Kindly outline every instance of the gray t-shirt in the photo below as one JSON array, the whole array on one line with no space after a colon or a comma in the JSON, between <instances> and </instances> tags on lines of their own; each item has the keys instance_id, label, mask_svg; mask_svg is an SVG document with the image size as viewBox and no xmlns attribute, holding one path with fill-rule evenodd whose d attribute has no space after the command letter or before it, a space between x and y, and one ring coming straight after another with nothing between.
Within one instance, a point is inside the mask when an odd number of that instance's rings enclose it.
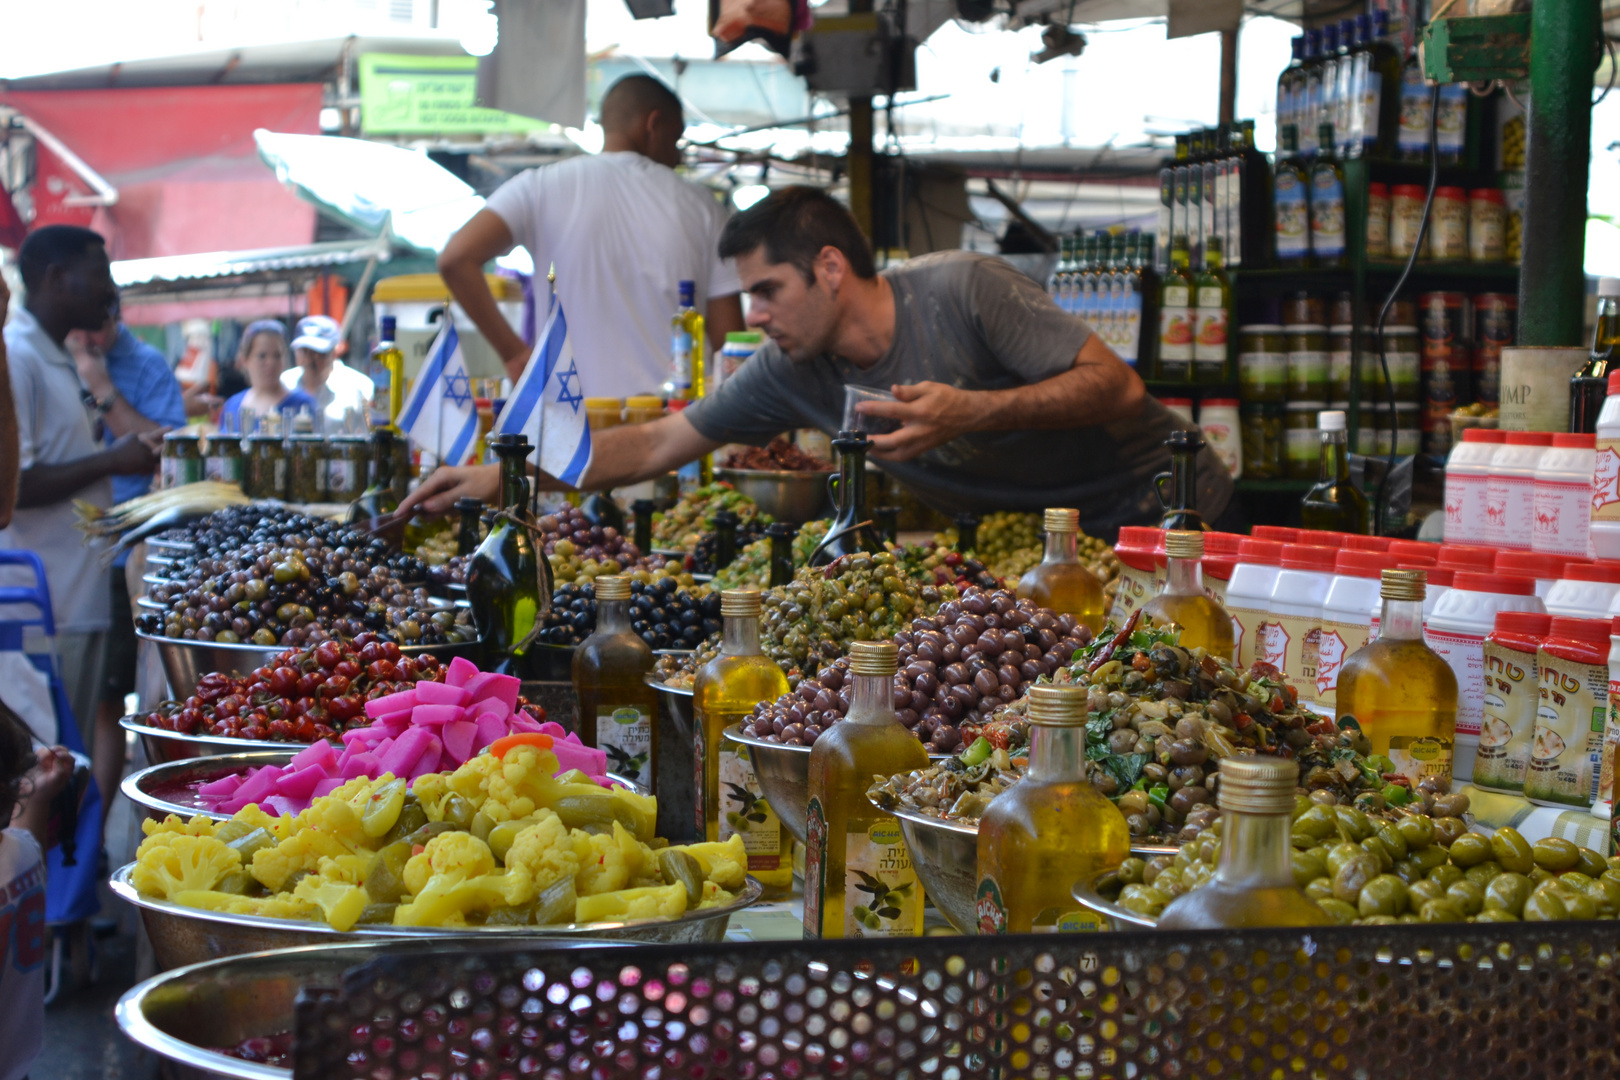
<instances>
[{"instance_id":1,"label":"gray t-shirt","mask_svg":"<svg viewBox=\"0 0 1620 1080\"><path fill-rule=\"evenodd\" d=\"M964 252L945 252L916 258L883 273L894 292L896 327L889 351L869 370L830 354L796 364L769 341L714 394L684 412L700 433L711 440L762 445L784 430L811 426L835 434L843 420L845 383L885 390L892 385L934 380L968 390L994 390L1037 383L1070 369L1091 332L1084 322L1060 310L1036 283L1000 259ZM1157 523L1163 511L1151 484L1153 476L1170 468L1166 437L1185 425L1160 403L1150 398L1133 418L1065 429L1018 429L964 434L907 462L882 461L880 466L941 512L1078 508L1086 532L1110 539L1121 525ZM1211 522L1224 511L1232 493L1230 476L1208 449L1198 459L1198 508Z\"/></svg>"}]
</instances>

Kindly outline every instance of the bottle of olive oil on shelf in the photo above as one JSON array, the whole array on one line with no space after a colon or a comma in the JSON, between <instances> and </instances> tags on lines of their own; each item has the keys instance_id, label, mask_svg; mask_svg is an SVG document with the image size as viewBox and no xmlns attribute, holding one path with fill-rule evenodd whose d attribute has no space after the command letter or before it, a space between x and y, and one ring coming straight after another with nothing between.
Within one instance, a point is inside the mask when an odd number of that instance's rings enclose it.
<instances>
[{"instance_id":1,"label":"bottle of olive oil on shelf","mask_svg":"<svg viewBox=\"0 0 1620 1080\"><path fill-rule=\"evenodd\" d=\"M1165 534L1165 548L1168 562L1166 583L1161 592L1143 607L1143 616L1161 625L1175 625L1181 628L1180 645L1187 649L1201 647L1211 654L1232 660L1235 646L1231 617L1220 603L1208 595L1203 586L1201 562L1204 552L1204 533L1195 531L1170 531Z\"/></svg>"},{"instance_id":2,"label":"bottle of olive oil on shelf","mask_svg":"<svg viewBox=\"0 0 1620 1080\"><path fill-rule=\"evenodd\" d=\"M1382 605L1377 637L1350 656L1340 672L1336 693L1336 711L1339 721L1353 718L1370 741L1372 752L1388 757L1413 786L1430 777L1450 783L1458 697L1458 683L1450 665L1427 645L1423 637L1423 607L1427 579L1423 570L1383 570L1381 577Z\"/></svg>"},{"instance_id":3,"label":"bottle of olive oil on shelf","mask_svg":"<svg viewBox=\"0 0 1620 1080\"><path fill-rule=\"evenodd\" d=\"M1160 283L1159 292L1158 379L1177 383L1190 381L1193 368L1195 310L1193 306L1193 283L1189 268L1188 235L1179 232L1172 237L1169 268Z\"/></svg>"},{"instance_id":4,"label":"bottle of olive oil on shelf","mask_svg":"<svg viewBox=\"0 0 1620 1080\"><path fill-rule=\"evenodd\" d=\"M788 585L794 577L795 568L792 544L797 535L797 528L785 522L776 522L766 527L766 534L770 542L769 569L769 587L774 588Z\"/></svg>"},{"instance_id":5,"label":"bottle of olive oil on shelf","mask_svg":"<svg viewBox=\"0 0 1620 1080\"><path fill-rule=\"evenodd\" d=\"M1334 124L1324 121L1318 129L1318 153L1310 168L1311 188L1309 196L1311 249L1314 265L1319 268L1335 269L1344 266L1346 257L1346 222L1344 173L1334 148Z\"/></svg>"},{"instance_id":6,"label":"bottle of olive oil on shelf","mask_svg":"<svg viewBox=\"0 0 1620 1080\"><path fill-rule=\"evenodd\" d=\"M1046 535L1043 560L1023 575L1017 586L1017 595L1060 614L1071 614L1095 633L1101 630L1106 612L1102 584L1078 558L1079 511L1074 509L1047 509L1044 514Z\"/></svg>"},{"instance_id":7,"label":"bottle of olive oil on shelf","mask_svg":"<svg viewBox=\"0 0 1620 1080\"><path fill-rule=\"evenodd\" d=\"M841 556L860 552L877 553L885 550L883 540L867 510L866 455L871 442L863 432L851 430L840 432L832 444L838 454L840 466L835 488L838 512L826 535L808 560L811 566L825 566Z\"/></svg>"},{"instance_id":8,"label":"bottle of olive oil on shelf","mask_svg":"<svg viewBox=\"0 0 1620 1080\"><path fill-rule=\"evenodd\" d=\"M467 587L473 620L483 646L485 669L514 674L539 615L549 570L530 530L523 524L528 496L526 461L531 448L525 435L498 435L493 448L499 459L501 482L500 506L505 513L498 515L468 564Z\"/></svg>"},{"instance_id":9,"label":"bottle of olive oil on shelf","mask_svg":"<svg viewBox=\"0 0 1620 1080\"><path fill-rule=\"evenodd\" d=\"M1231 285L1222 267L1223 237L1216 232L1205 238L1203 267L1194 279L1194 317L1193 369L1195 381L1201 384L1219 384L1227 381L1229 312L1231 305Z\"/></svg>"},{"instance_id":10,"label":"bottle of olive oil on shelf","mask_svg":"<svg viewBox=\"0 0 1620 1080\"><path fill-rule=\"evenodd\" d=\"M721 653L698 672L693 693L696 775L702 780L696 798L699 833L710 842L726 840L740 833L748 854L748 872L763 884L768 899L789 895L792 885L792 838L764 799L746 747L728 740L723 733L727 727L741 722L760 701L772 701L790 691L782 669L761 651L758 637L762 595L757 589L723 590L720 603L724 625Z\"/></svg>"},{"instance_id":11,"label":"bottle of olive oil on shelf","mask_svg":"<svg viewBox=\"0 0 1620 1080\"><path fill-rule=\"evenodd\" d=\"M1366 496L1350 481L1345 412L1338 410L1327 410L1318 413L1321 444L1318 482L1304 495L1301 512L1302 525L1308 529L1344 532L1365 535L1371 533L1369 504Z\"/></svg>"},{"instance_id":12,"label":"bottle of olive oil on shelf","mask_svg":"<svg viewBox=\"0 0 1620 1080\"><path fill-rule=\"evenodd\" d=\"M1298 927L1330 925L1334 920L1296 884L1291 863L1291 824L1299 768L1294 761L1270 756L1233 756L1222 760L1217 803L1222 811L1219 860L1213 879L1171 901L1156 922L1159 929L1209 929L1261 927Z\"/></svg>"},{"instance_id":13,"label":"bottle of olive oil on shelf","mask_svg":"<svg viewBox=\"0 0 1620 1080\"><path fill-rule=\"evenodd\" d=\"M899 722L893 707L893 681L897 666L897 647L891 642L854 642L850 649L851 703L847 719L828 728L814 743L810 758L804 896L805 937L814 938L919 936L922 930L924 897L896 818L878 810L865 796L874 775L888 776L927 766L928 757L920 741Z\"/></svg>"},{"instance_id":14,"label":"bottle of olive oil on shelf","mask_svg":"<svg viewBox=\"0 0 1620 1080\"><path fill-rule=\"evenodd\" d=\"M1196 509L1196 457L1206 444L1201 431L1194 429L1173 431L1165 442L1171 456L1171 471L1155 476L1155 483L1166 506L1160 525L1165 530L1189 530L1208 531L1209 527ZM1171 491L1167 499L1164 495L1164 486L1167 482Z\"/></svg>"},{"instance_id":15,"label":"bottle of olive oil on shelf","mask_svg":"<svg viewBox=\"0 0 1620 1080\"><path fill-rule=\"evenodd\" d=\"M628 608L631 595L630 578L611 574L595 580L596 628L576 649L572 663L572 683L579 701L579 736L584 743L606 753L608 770L655 791L658 746L655 691L644 680L655 662L650 647L631 629Z\"/></svg>"},{"instance_id":16,"label":"bottle of olive oil on shelf","mask_svg":"<svg viewBox=\"0 0 1620 1080\"><path fill-rule=\"evenodd\" d=\"M1298 132L1294 125L1284 125L1279 132L1279 147L1273 179L1274 256L1281 267L1306 267L1310 260L1310 240L1309 173L1299 153Z\"/></svg>"},{"instance_id":17,"label":"bottle of olive oil on shelf","mask_svg":"<svg viewBox=\"0 0 1620 1080\"><path fill-rule=\"evenodd\" d=\"M1071 894L1075 882L1120 865L1129 854L1129 830L1121 811L1086 778L1087 689L1076 686L1036 686L1029 689L1028 719L1031 724L1029 766L1022 780L997 795L980 819L977 843L977 908L980 934L1105 930L1099 917L1080 908Z\"/></svg>"}]
</instances>

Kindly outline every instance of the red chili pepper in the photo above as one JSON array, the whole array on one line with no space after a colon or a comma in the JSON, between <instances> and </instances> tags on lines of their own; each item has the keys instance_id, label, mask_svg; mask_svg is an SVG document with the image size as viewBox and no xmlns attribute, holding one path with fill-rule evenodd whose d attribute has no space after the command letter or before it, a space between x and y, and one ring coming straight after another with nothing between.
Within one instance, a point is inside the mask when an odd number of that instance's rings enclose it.
<instances>
[{"instance_id":1,"label":"red chili pepper","mask_svg":"<svg viewBox=\"0 0 1620 1080\"><path fill-rule=\"evenodd\" d=\"M1110 660L1121 644L1127 641L1136 628L1142 613L1142 609L1138 609L1129 616L1126 622L1108 643L1101 647L1098 652L1087 665L1087 673L1093 673Z\"/></svg>"}]
</instances>

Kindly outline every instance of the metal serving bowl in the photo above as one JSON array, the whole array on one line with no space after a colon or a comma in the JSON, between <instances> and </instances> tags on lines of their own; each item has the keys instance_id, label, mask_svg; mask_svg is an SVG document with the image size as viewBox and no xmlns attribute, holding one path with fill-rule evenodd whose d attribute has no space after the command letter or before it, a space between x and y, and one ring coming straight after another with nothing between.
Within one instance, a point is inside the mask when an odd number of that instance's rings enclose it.
<instances>
[{"instance_id":1,"label":"metal serving bowl","mask_svg":"<svg viewBox=\"0 0 1620 1080\"><path fill-rule=\"evenodd\" d=\"M749 754L762 793L781 823L800 844L806 841L810 747L767 742L750 735L743 735L740 724L725 728L724 737L749 748Z\"/></svg>"},{"instance_id":2,"label":"metal serving bowl","mask_svg":"<svg viewBox=\"0 0 1620 1080\"><path fill-rule=\"evenodd\" d=\"M832 501L827 478L834 474L827 471L752 470L719 468L714 471L715 479L731 483L738 491L754 500L761 511L772 515L777 519L795 524L831 516Z\"/></svg>"},{"instance_id":3,"label":"metal serving bowl","mask_svg":"<svg viewBox=\"0 0 1620 1080\"><path fill-rule=\"evenodd\" d=\"M248 739L210 735L190 735L151 726L141 722L142 716L131 715L120 718L120 726L140 739L148 761L157 764L257 751L271 751L300 750L308 744Z\"/></svg>"},{"instance_id":4,"label":"metal serving bowl","mask_svg":"<svg viewBox=\"0 0 1620 1080\"><path fill-rule=\"evenodd\" d=\"M227 644L170 638L137 631L136 636L157 646L169 685L174 696L182 699L191 695L202 675L217 672L242 676L265 664L293 646L282 644L261 646L248 643ZM444 661L456 656L479 657L479 641L466 641L448 644L401 646L401 652L408 656L432 654Z\"/></svg>"},{"instance_id":5,"label":"metal serving bowl","mask_svg":"<svg viewBox=\"0 0 1620 1080\"><path fill-rule=\"evenodd\" d=\"M689 912L672 920L562 924L547 926L440 928L365 925L340 933L323 922L281 919L196 909L141 895L129 880L135 864L129 863L114 873L108 885L116 895L139 909L158 967L164 970L218 958L275 949L359 941L459 939L460 943L533 939L571 938L652 943L717 943L724 939L731 915L757 902L763 890L759 883L750 877L732 903L724 907Z\"/></svg>"},{"instance_id":6,"label":"metal serving bowl","mask_svg":"<svg viewBox=\"0 0 1620 1080\"><path fill-rule=\"evenodd\" d=\"M1152 929L1156 927L1156 919L1130 910L1102 897L1096 890L1096 881L1103 875L1096 875L1076 883L1071 891L1075 900L1087 909L1105 917L1114 930Z\"/></svg>"},{"instance_id":7,"label":"metal serving bowl","mask_svg":"<svg viewBox=\"0 0 1620 1080\"><path fill-rule=\"evenodd\" d=\"M346 971L389 953L408 950L414 953L460 950L461 943L440 942L431 944L364 941L254 953L207 961L163 973L126 991L116 1006L115 1017L125 1035L143 1048L186 1067L243 1080L292 1080L290 1069L245 1061L219 1052L249 1039L290 1032L295 1026L294 1003L302 988L337 989ZM535 951L621 945L615 942L538 939L532 943Z\"/></svg>"},{"instance_id":8,"label":"metal serving bowl","mask_svg":"<svg viewBox=\"0 0 1620 1080\"><path fill-rule=\"evenodd\" d=\"M695 727L694 691L690 688L678 688L654 681L649 677L646 682L658 692L660 700L669 713L675 724L677 729L688 742L694 737Z\"/></svg>"},{"instance_id":9,"label":"metal serving bowl","mask_svg":"<svg viewBox=\"0 0 1620 1080\"><path fill-rule=\"evenodd\" d=\"M192 552L195 548L194 542L168 539L158 536L145 538L144 542L150 550L177 555Z\"/></svg>"}]
</instances>

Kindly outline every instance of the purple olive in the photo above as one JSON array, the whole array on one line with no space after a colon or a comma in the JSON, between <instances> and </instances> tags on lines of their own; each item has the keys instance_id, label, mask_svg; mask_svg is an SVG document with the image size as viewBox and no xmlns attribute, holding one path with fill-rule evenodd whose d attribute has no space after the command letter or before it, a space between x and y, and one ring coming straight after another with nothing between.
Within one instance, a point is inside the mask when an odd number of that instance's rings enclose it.
<instances>
[{"instance_id":1,"label":"purple olive","mask_svg":"<svg viewBox=\"0 0 1620 1080\"><path fill-rule=\"evenodd\" d=\"M998 688L997 693L1001 702L1005 704L1009 704L1018 698L1018 689L1016 685L1003 684Z\"/></svg>"},{"instance_id":2,"label":"purple olive","mask_svg":"<svg viewBox=\"0 0 1620 1080\"><path fill-rule=\"evenodd\" d=\"M973 687L982 695L987 695L995 692L999 684L998 677L990 670L986 669L978 672L973 681Z\"/></svg>"},{"instance_id":3,"label":"purple olive","mask_svg":"<svg viewBox=\"0 0 1620 1080\"><path fill-rule=\"evenodd\" d=\"M976 639L977 649L986 656L993 658L999 656L1004 650L1001 634L993 629L988 629Z\"/></svg>"},{"instance_id":4,"label":"purple olive","mask_svg":"<svg viewBox=\"0 0 1620 1080\"><path fill-rule=\"evenodd\" d=\"M1027 659L1019 666L1019 673L1024 680L1032 682L1047 672L1037 661Z\"/></svg>"},{"instance_id":5,"label":"purple olive","mask_svg":"<svg viewBox=\"0 0 1620 1080\"><path fill-rule=\"evenodd\" d=\"M1017 687L1023 679L1021 671L1016 667L1009 665L1003 665L998 671L998 677L1001 684L1005 686Z\"/></svg>"},{"instance_id":6,"label":"purple olive","mask_svg":"<svg viewBox=\"0 0 1620 1080\"><path fill-rule=\"evenodd\" d=\"M1007 615L1016 609L1016 598L1007 592L998 590L992 597L992 607L998 615Z\"/></svg>"},{"instance_id":7,"label":"purple olive","mask_svg":"<svg viewBox=\"0 0 1620 1080\"><path fill-rule=\"evenodd\" d=\"M954 640L950 640L941 647L940 654L942 660L948 664L959 660L962 654L961 648Z\"/></svg>"},{"instance_id":8,"label":"purple olive","mask_svg":"<svg viewBox=\"0 0 1620 1080\"><path fill-rule=\"evenodd\" d=\"M947 686L953 686L961 684L969 678L967 667L960 662L947 665L941 673L941 681Z\"/></svg>"},{"instance_id":9,"label":"purple olive","mask_svg":"<svg viewBox=\"0 0 1620 1080\"><path fill-rule=\"evenodd\" d=\"M810 725L803 728L800 740L803 745L810 745L823 734L824 729L818 726Z\"/></svg>"},{"instance_id":10,"label":"purple olive","mask_svg":"<svg viewBox=\"0 0 1620 1080\"><path fill-rule=\"evenodd\" d=\"M981 616L990 610L990 604L980 592L973 590L961 599L961 606L965 611Z\"/></svg>"},{"instance_id":11,"label":"purple olive","mask_svg":"<svg viewBox=\"0 0 1620 1080\"><path fill-rule=\"evenodd\" d=\"M783 741L790 744L795 743L799 743L803 738L806 727L798 724L786 726L780 735Z\"/></svg>"},{"instance_id":12,"label":"purple olive","mask_svg":"<svg viewBox=\"0 0 1620 1080\"><path fill-rule=\"evenodd\" d=\"M955 719L960 717L967 708L966 702L952 691L936 698L937 708L948 719Z\"/></svg>"},{"instance_id":13,"label":"purple olive","mask_svg":"<svg viewBox=\"0 0 1620 1080\"><path fill-rule=\"evenodd\" d=\"M965 711L977 705L982 695L972 684L962 684L952 688L951 692L961 703Z\"/></svg>"},{"instance_id":14,"label":"purple olive","mask_svg":"<svg viewBox=\"0 0 1620 1080\"><path fill-rule=\"evenodd\" d=\"M917 676L913 684L916 691L930 697L934 694L940 684L939 680L935 674L925 671Z\"/></svg>"},{"instance_id":15,"label":"purple olive","mask_svg":"<svg viewBox=\"0 0 1620 1080\"><path fill-rule=\"evenodd\" d=\"M910 708L906 708L897 711L896 715L900 722L909 728L916 727L920 720L920 714L915 710Z\"/></svg>"},{"instance_id":16,"label":"purple olive","mask_svg":"<svg viewBox=\"0 0 1620 1080\"><path fill-rule=\"evenodd\" d=\"M773 733L780 737L789 725L787 721L778 715L772 722L772 729Z\"/></svg>"},{"instance_id":17,"label":"purple olive","mask_svg":"<svg viewBox=\"0 0 1620 1080\"><path fill-rule=\"evenodd\" d=\"M908 695L908 707L920 713L924 709L928 706L932 699L932 694L913 689Z\"/></svg>"},{"instance_id":18,"label":"purple olive","mask_svg":"<svg viewBox=\"0 0 1620 1080\"><path fill-rule=\"evenodd\" d=\"M959 623L950 630L950 638L959 646L964 646L975 640L979 634L970 626L965 623Z\"/></svg>"},{"instance_id":19,"label":"purple olive","mask_svg":"<svg viewBox=\"0 0 1620 1080\"><path fill-rule=\"evenodd\" d=\"M961 741L961 735L959 729L951 725L942 725L933 732L930 740L939 751L948 751L958 745Z\"/></svg>"},{"instance_id":20,"label":"purple olive","mask_svg":"<svg viewBox=\"0 0 1620 1080\"><path fill-rule=\"evenodd\" d=\"M1022 634L1016 630L1006 630L1001 637L1004 651L1022 651L1025 646L1025 640Z\"/></svg>"}]
</instances>

